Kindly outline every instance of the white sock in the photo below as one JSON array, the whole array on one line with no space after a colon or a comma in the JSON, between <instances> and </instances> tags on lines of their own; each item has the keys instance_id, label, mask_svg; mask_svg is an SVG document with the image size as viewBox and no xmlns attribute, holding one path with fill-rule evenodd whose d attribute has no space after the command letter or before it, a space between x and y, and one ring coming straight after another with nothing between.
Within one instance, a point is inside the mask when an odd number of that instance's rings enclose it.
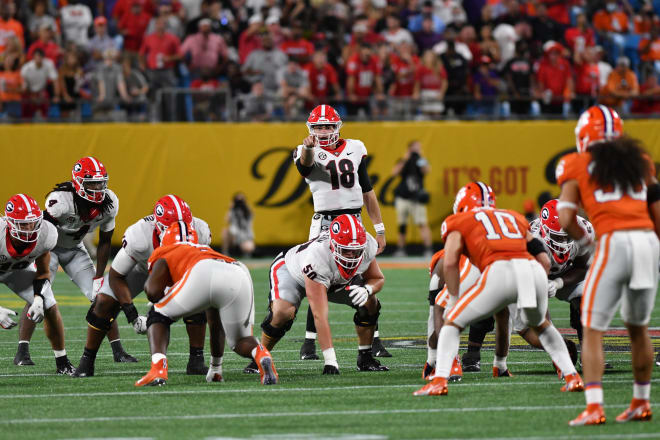
<instances>
[{"instance_id":1,"label":"white sock","mask_svg":"<svg viewBox=\"0 0 660 440\"><path fill-rule=\"evenodd\" d=\"M371 349L372 346L370 345L358 345L358 350L362 350Z\"/></svg>"},{"instance_id":2,"label":"white sock","mask_svg":"<svg viewBox=\"0 0 660 440\"><path fill-rule=\"evenodd\" d=\"M633 386L633 398L637 399L650 400L650 394L651 386L650 382L643 383L635 382Z\"/></svg>"},{"instance_id":3,"label":"white sock","mask_svg":"<svg viewBox=\"0 0 660 440\"><path fill-rule=\"evenodd\" d=\"M211 359L211 366L216 367L220 367L222 366L223 358L222 356L218 357L212 356Z\"/></svg>"},{"instance_id":4,"label":"white sock","mask_svg":"<svg viewBox=\"0 0 660 440\"><path fill-rule=\"evenodd\" d=\"M544 349L550 356L552 360L559 368L564 376L564 377L576 373L576 369L572 362L565 343L557 329L551 323L542 333L538 335L540 342Z\"/></svg>"},{"instance_id":5,"label":"white sock","mask_svg":"<svg viewBox=\"0 0 660 440\"><path fill-rule=\"evenodd\" d=\"M376 330L374 332L374 338L379 338L379 332L380 331Z\"/></svg>"},{"instance_id":6,"label":"white sock","mask_svg":"<svg viewBox=\"0 0 660 440\"><path fill-rule=\"evenodd\" d=\"M494 358L493 362L493 366L496 367L502 372L506 371L508 369L506 361L507 361L507 356L500 357L500 356L495 355Z\"/></svg>"},{"instance_id":7,"label":"white sock","mask_svg":"<svg viewBox=\"0 0 660 440\"><path fill-rule=\"evenodd\" d=\"M428 348L427 353L427 363L432 366L435 366L437 358L437 349L434 349Z\"/></svg>"},{"instance_id":8,"label":"white sock","mask_svg":"<svg viewBox=\"0 0 660 440\"><path fill-rule=\"evenodd\" d=\"M313 332L306 331L305 336L306 339L314 339L314 341L317 337L317 334Z\"/></svg>"},{"instance_id":9,"label":"white sock","mask_svg":"<svg viewBox=\"0 0 660 440\"><path fill-rule=\"evenodd\" d=\"M452 325L446 325L442 327L438 340L436 366L436 372L433 378L449 378L453 361L458 352L460 340L460 332L458 328Z\"/></svg>"},{"instance_id":10,"label":"white sock","mask_svg":"<svg viewBox=\"0 0 660 440\"><path fill-rule=\"evenodd\" d=\"M166 355L162 353L156 353L152 355L152 363L156 363L163 359L166 359Z\"/></svg>"},{"instance_id":11,"label":"white sock","mask_svg":"<svg viewBox=\"0 0 660 440\"><path fill-rule=\"evenodd\" d=\"M53 350L54 354L56 358L64 356L67 354L65 349L61 350Z\"/></svg>"},{"instance_id":12,"label":"white sock","mask_svg":"<svg viewBox=\"0 0 660 440\"><path fill-rule=\"evenodd\" d=\"M19 346L21 344L28 344L29 346L30 341L24 340L19 340L18 342Z\"/></svg>"},{"instance_id":13,"label":"white sock","mask_svg":"<svg viewBox=\"0 0 660 440\"><path fill-rule=\"evenodd\" d=\"M602 386L601 382L594 382L586 384L585 389L585 397L587 405L590 404L603 404L603 393Z\"/></svg>"}]
</instances>

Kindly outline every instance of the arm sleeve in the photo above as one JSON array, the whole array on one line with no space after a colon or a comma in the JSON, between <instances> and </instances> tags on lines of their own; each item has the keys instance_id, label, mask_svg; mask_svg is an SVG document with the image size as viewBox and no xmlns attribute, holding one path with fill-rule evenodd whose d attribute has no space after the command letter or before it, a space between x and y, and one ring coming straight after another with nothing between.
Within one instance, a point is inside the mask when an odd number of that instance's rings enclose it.
<instances>
[{"instance_id":1,"label":"arm sleeve","mask_svg":"<svg viewBox=\"0 0 660 440\"><path fill-rule=\"evenodd\" d=\"M293 159L295 164L298 171L301 176L306 177L310 175L313 169L313 166L306 166L302 165L300 160L301 158L301 151L302 145L293 150Z\"/></svg>"},{"instance_id":2,"label":"arm sleeve","mask_svg":"<svg viewBox=\"0 0 660 440\"><path fill-rule=\"evenodd\" d=\"M358 170L358 177L361 188L363 193L367 193L373 189L370 180L366 167L366 156L363 156L359 165Z\"/></svg>"}]
</instances>

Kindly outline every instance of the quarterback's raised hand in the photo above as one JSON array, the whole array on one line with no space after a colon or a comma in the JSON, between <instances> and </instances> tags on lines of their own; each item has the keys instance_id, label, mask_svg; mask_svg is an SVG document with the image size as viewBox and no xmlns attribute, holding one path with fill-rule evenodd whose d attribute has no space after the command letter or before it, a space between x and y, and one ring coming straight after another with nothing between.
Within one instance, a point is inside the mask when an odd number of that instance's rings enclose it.
<instances>
[{"instance_id":1,"label":"quarterback's raised hand","mask_svg":"<svg viewBox=\"0 0 660 440\"><path fill-rule=\"evenodd\" d=\"M325 365L323 371L322 375L338 375L340 374L339 370L336 366L332 365Z\"/></svg>"},{"instance_id":2,"label":"quarterback's raised hand","mask_svg":"<svg viewBox=\"0 0 660 440\"><path fill-rule=\"evenodd\" d=\"M315 145L315 137L311 135L308 135L303 141L303 146L307 148L313 148Z\"/></svg>"},{"instance_id":3,"label":"quarterback's raised hand","mask_svg":"<svg viewBox=\"0 0 660 440\"><path fill-rule=\"evenodd\" d=\"M9 317L11 316L17 316L16 312L12 310L6 308L0 307L0 326L4 329L11 329L18 324Z\"/></svg>"}]
</instances>

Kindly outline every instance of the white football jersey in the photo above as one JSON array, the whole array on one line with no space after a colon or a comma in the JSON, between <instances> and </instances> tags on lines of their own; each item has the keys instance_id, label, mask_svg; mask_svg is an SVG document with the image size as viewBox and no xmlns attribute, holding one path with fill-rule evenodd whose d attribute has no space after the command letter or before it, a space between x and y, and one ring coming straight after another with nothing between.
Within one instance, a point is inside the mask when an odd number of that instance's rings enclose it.
<instances>
[{"instance_id":1,"label":"white football jersey","mask_svg":"<svg viewBox=\"0 0 660 440\"><path fill-rule=\"evenodd\" d=\"M573 267L574 259L588 255L590 260L593 255L593 247L585 247L581 246L574 240L569 252L569 256L565 262L559 263L553 258L552 251L543 239L541 231L541 219L538 218L530 223L530 230L534 236L541 240L547 253L550 258L551 266L548 278L550 279L554 279L561 276ZM577 216L578 224L591 235L592 240L595 240L595 233L593 227L590 222L580 216Z\"/></svg>"},{"instance_id":2,"label":"white football jersey","mask_svg":"<svg viewBox=\"0 0 660 440\"><path fill-rule=\"evenodd\" d=\"M93 17L90 8L83 4L79 4L75 5L68 5L61 8L60 12L62 28L65 38L67 42L73 42L77 45L85 47L89 45L88 30L92 24Z\"/></svg>"},{"instance_id":3,"label":"white football jersey","mask_svg":"<svg viewBox=\"0 0 660 440\"><path fill-rule=\"evenodd\" d=\"M48 213L57 220L58 238L57 246L63 248L70 249L76 247L87 233L92 232L98 227L104 232L112 231L115 227L115 218L118 212L119 201L114 192L108 189L106 194L112 201L112 207L109 213L101 212L93 218L89 219L85 219L81 218L75 206L73 193L68 191L53 191L47 196L46 203L46 209Z\"/></svg>"},{"instance_id":4,"label":"white football jersey","mask_svg":"<svg viewBox=\"0 0 660 440\"><path fill-rule=\"evenodd\" d=\"M0 275L16 270L21 270L26 268L35 261L38 257L51 250L56 246L57 240L58 232L54 225L47 221L43 221L37 241L29 252L25 255L21 257L12 254L8 249L7 240L8 242L6 231L8 226L7 222L4 218L0 218Z\"/></svg>"},{"instance_id":5,"label":"white football jersey","mask_svg":"<svg viewBox=\"0 0 660 440\"><path fill-rule=\"evenodd\" d=\"M153 215L149 215L141 219L126 229L122 241L122 246L125 251L136 263L135 270L148 274L147 262L155 248L160 244L156 232L156 223ZM203 245L210 245L211 239L211 234L210 229L207 223L199 218L193 217L193 227L198 235L199 243Z\"/></svg>"},{"instance_id":6,"label":"white football jersey","mask_svg":"<svg viewBox=\"0 0 660 440\"><path fill-rule=\"evenodd\" d=\"M319 147L314 148L315 161L311 172L305 179L312 193L315 212L351 209L360 209L363 205L363 195L358 176L358 168L363 157L367 155L366 147L362 141L345 138L343 146L338 147L336 151L329 151ZM303 145L299 145L294 152L293 157L294 163L301 157Z\"/></svg>"},{"instance_id":7,"label":"white football jersey","mask_svg":"<svg viewBox=\"0 0 660 440\"><path fill-rule=\"evenodd\" d=\"M305 278L309 278L325 286L328 291L348 285L349 281L342 277L330 247L330 237L328 232L323 232L315 239L293 247L285 255L285 261L286 267L291 275L301 287L305 286ZM367 232L367 244L363 255L363 259L353 277L365 272L375 257L378 246L376 240Z\"/></svg>"}]
</instances>

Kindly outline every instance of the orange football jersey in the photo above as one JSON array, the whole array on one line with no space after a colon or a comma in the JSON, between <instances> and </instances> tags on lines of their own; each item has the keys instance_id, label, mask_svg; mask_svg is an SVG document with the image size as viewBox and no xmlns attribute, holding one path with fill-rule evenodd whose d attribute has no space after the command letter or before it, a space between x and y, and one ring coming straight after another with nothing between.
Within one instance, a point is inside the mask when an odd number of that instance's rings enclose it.
<instances>
[{"instance_id":1,"label":"orange football jersey","mask_svg":"<svg viewBox=\"0 0 660 440\"><path fill-rule=\"evenodd\" d=\"M206 259L216 259L223 260L227 262L234 262L235 260L217 252L207 246L187 243L178 243L159 247L153 252L148 261L149 270L150 272L153 264L160 259L165 259L167 263L172 281L175 283L181 279L187 271L200 261Z\"/></svg>"},{"instance_id":2,"label":"orange football jersey","mask_svg":"<svg viewBox=\"0 0 660 440\"><path fill-rule=\"evenodd\" d=\"M591 152L581 153L572 153L565 156L560 160L556 169L557 182L560 186L567 181L574 180L578 181L580 196L580 202L587 213L596 233L597 238L607 233L618 230L643 229L653 229L653 225L648 212L646 197L646 187L639 187L637 192L633 190L623 191L619 188L600 188L590 179L589 166L591 162ZM648 156L647 157L652 175L655 175L655 166ZM640 181L644 178L640 175Z\"/></svg>"},{"instance_id":3,"label":"orange football jersey","mask_svg":"<svg viewBox=\"0 0 660 440\"><path fill-rule=\"evenodd\" d=\"M447 235L454 230L460 232L464 241L464 253L475 266L482 272L489 265L497 260L507 260L515 258L533 259L527 251L527 245L526 234L529 228L529 224L525 218L517 212L508 210L484 208L452 215L446 219L442 226L442 239L446 240Z\"/></svg>"}]
</instances>

